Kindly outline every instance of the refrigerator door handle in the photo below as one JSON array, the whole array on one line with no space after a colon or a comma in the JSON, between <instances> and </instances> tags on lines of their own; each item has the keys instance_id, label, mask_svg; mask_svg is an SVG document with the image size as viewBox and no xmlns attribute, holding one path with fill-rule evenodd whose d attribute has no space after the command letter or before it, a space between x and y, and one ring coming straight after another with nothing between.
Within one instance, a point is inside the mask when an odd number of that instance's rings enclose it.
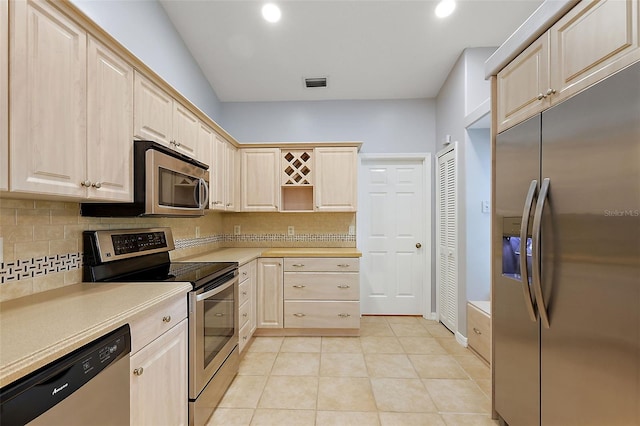
<instances>
[{"instance_id":1,"label":"refrigerator door handle","mask_svg":"<svg viewBox=\"0 0 640 426\"><path fill-rule=\"evenodd\" d=\"M520 269L521 281L526 308L531 320L536 323L537 319L529 284L529 273L527 265L527 257L526 253L527 239L527 235L529 223L529 219L533 202L537 192L538 180L532 180L529 189L525 202L521 223L520 234Z\"/></svg>"},{"instance_id":2,"label":"refrigerator door handle","mask_svg":"<svg viewBox=\"0 0 640 426\"><path fill-rule=\"evenodd\" d=\"M540 239L542 216L548 194L550 183L550 178L544 178L539 195L534 216L532 242L532 280L538 309L542 323L546 329L550 328L550 324L547 310L542 292L541 281Z\"/></svg>"}]
</instances>

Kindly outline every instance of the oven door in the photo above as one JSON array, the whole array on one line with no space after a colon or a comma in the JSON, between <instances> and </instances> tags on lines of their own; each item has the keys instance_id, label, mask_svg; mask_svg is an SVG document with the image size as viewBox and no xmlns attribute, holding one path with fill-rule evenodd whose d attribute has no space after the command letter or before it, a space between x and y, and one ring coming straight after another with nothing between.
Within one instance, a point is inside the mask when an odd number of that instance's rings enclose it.
<instances>
[{"instance_id":1,"label":"oven door","mask_svg":"<svg viewBox=\"0 0 640 426\"><path fill-rule=\"evenodd\" d=\"M190 293L189 308L189 399L196 399L229 355L238 344L238 311L237 307L238 295L238 278L236 270L229 279L218 285L212 284L204 286Z\"/></svg>"},{"instance_id":2,"label":"oven door","mask_svg":"<svg viewBox=\"0 0 640 426\"><path fill-rule=\"evenodd\" d=\"M145 183L145 215L170 215L174 216L185 215L204 215L204 209L208 207L209 187L209 171L178 158L173 157L153 149L149 149L145 153L146 170Z\"/></svg>"}]
</instances>

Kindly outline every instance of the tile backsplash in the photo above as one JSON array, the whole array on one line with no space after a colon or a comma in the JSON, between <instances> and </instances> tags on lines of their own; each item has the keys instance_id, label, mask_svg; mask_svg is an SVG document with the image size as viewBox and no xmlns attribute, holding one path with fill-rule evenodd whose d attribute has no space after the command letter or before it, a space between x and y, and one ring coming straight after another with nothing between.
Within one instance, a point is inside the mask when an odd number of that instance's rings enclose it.
<instances>
[{"instance_id":1,"label":"tile backsplash","mask_svg":"<svg viewBox=\"0 0 640 426\"><path fill-rule=\"evenodd\" d=\"M223 247L356 247L355 236L348 233L349 227L355 225L355 213L230 213L208 212L201 218L96 218L80 216L80 204L71 202L1 198L0 203L0 232L3 254L0 264L0 301L7 300L76 283L82 281L82 231L89 230L154 227L171 227L177 250L171 253L172 258L176 259ZM240 235L234 235L234 225L240 225ZM288 226L294 226L294 235L288 235Z\"/></svg>"}]
</instances>

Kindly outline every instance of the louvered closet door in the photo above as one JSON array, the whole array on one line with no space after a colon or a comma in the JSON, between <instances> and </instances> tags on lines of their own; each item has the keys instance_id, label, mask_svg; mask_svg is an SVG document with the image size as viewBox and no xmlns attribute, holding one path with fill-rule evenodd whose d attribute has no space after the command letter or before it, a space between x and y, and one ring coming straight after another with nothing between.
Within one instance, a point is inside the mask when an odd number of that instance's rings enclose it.
<instances>
[{"instance_id":1,"label":"louvered closet door","mask_svg":"<svg viewBox=\"0 0 640 426\"><path fill-rule=\"evenodd\" d=\"M453 332L457 332L457 226L456 173L455 150L452 149L438 157L437 194L437 240L438 254L437 271L438 305L440 321Z\"/></svg>"}]
</instances>

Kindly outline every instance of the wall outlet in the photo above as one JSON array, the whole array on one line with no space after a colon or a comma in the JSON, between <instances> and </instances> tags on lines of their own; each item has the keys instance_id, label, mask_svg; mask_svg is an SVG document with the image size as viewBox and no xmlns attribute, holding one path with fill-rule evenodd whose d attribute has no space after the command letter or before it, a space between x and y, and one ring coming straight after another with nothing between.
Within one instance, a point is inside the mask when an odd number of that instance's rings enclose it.
<instances>
[{"instance_id":1,"label":"wall outlet","mask_svg":"<svg viewBox=\"0 0 640 426\"><path fill-rule=\"evenodd\" d=\"M348 235L352 236L355 235L355 227L354 225L350 225L348 229Z\"/></svg>"},{"instance_id":2,"label":"wall outlet","mask_svg":"<svg viewBox=\"0 0 640 426\"><path fill-rule=\"evenodd\" d=\"M241 229L240 225L234 225L233 231L234 233L234 235L240 235L241 233Z\"/></svg>"},{"instance_id":3,"label":"wall outlet","mask_svg":"<svg viewBox=\"0 0 640 426\"><path fill-rule=\"evenodd\" d=\"M287 230L287 234L290 236L294 236L295 235L294 226L288 226Z\"/></svg>"},{"instance_id":4,"label":"wall outlet","mask_svg":"<svg viewBox=\"0 0 640 426\"><path fill-rule=\"evenodd\" d=\"M490 202L486 200L485 200L483 201L482 202L482 213L489 213L490 211Z\"/></svg>"},{"instance_id":5,"label":"wall outlet","mask_svg":"<svg viewBox=\"0 0 640 426\"><path fill-rule=\"evenodd\" d=\"M195 236L196 238L200 238L200 226L196 226L195 229Z\"/></svg>"}]
</instances>

